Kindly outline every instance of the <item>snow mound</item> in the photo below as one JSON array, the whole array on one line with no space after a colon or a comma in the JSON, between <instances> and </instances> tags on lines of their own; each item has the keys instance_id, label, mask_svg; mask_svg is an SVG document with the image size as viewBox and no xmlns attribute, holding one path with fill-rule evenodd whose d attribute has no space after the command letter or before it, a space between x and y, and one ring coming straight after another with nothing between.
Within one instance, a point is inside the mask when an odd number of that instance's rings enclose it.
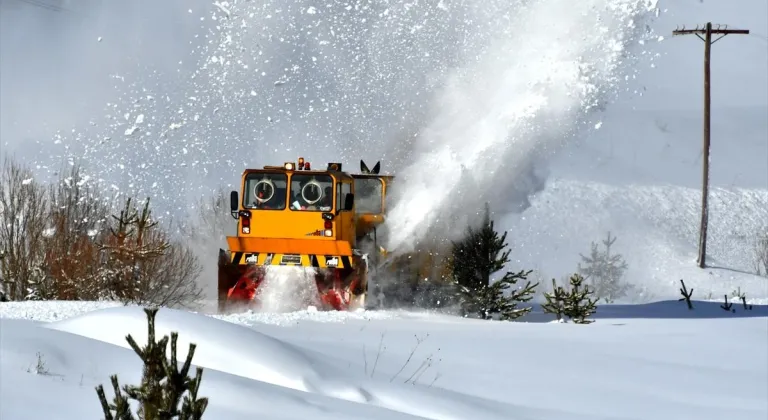
<instances>
[{"instance_id":1,"label":"snow mound","mask_svg":"<svg viewBox=\"0 0 768 420\"><path fill-rule=\"evenodd\" d=\"M427 389L372 381L366 386L356 383L355 379L320 359L309 355L299 348L253 329L200 314L163 308L158 313L156 319L156 333L159 337L175 331L179 333L177 354L180 360L186 357L189 343L196 343L197 347L193 362L198 366L278 386L353 402L370 404L429 419L463 419L472 413L483 412L483 418L490 420L506 418L495 414L486 401L481 404L473 404L478 398L459 395L450 397ZM118 307L98 310L68 319L47 324L47 328L70 333L128 348L126 335L131 334L141 347L147 340L146 315L140 307Z\"/></svg>"},{"instance_id":2,"label":"snow mound","mask_svg":"<svg viewBox=\"0 0 768 420\"><path fill-rule=\"evenodd\" d=\"M0 303L0 318L21 319L48 322L62 320L100 309L123 306L123 303L112 301L22 301L16 302L12 301Z\"/></svg>"},{"instance_id":3,"label":"snow mound","mask_svg":"<svg viewBox=\"0 0 768 420\"><path fill-rule=\"evenodd\" d=\"M313 362L295 348L257 331L232 323L219 321L210 317L177 310L163 308L158 312L156 320L156 333L158 338L175 331L179 332L179 359L186 358L189 343L196 343L197 347L194 359L196 365L302 391L310 391L323 375L316 369ZM131 334L140 346L147 342L147 327L146 316L141 307L120 307L94 311L69 319L48 324L48 328L64 331L120 346L130 348L126 340L126 335Z\"/></svg>"},{"instance_id":4,"label":"snow mound","mask_svg":"<svg viewBox=\"0 0 768 420\"><path fill-rule=\"evenodd\" d=\"M117 374L121 384L136 384L141 380L141 362L133 351L96 340L44 327L29 320L0 319L0 363L2 374L0 378L0 419L35 420L46 418L69 419L102 418L101 409L94 388L98 383L106 386L108 399L112 394L108 375ZM200 392L210 403L205 415L206 419L245 420L255 418L290 420L310 419L325 420L415 420L423 418L368 404L362 404L276 386L209 369L205 373ZM47 397L43 404L40 395ZM438 419L453 417L431 417Z\"/></svg>"},{"instance_id":5,"label":"snow mound","mask_svg":"<svg viewBox=\"0 0 768 420\"><path fill-rule=\"evenodd\" d=\"M200 394L211 399L205 418L234 420L267 419L294 420L451 420L455 419L512 420L632 420L649 419L714 420L726 417L756 419L768 416L768 359L768 307L755 305L753 310L722 311L718 303L696 301L691 312L683 302L671 301L640 305L600 305L594 325L553 324L551 315L533 322L490 322L424 313L398 313L390 320L349 319L344 322L299 322L289 327L260 324L247 328L204 315L161 309L156 324L160 333L178 330L182 357L188 340L199 344L194 361L206 368ZM19 303L15 313L0 311L0 418L17 420L101 418L101 410L93 387L109 383L109 375L118 374L121 385L139 383L142 361L127 346L123 336L131 332L141 344L146 332L145 316L138 306L101 309L63 321L48 323L35 321L34 309L40 309L39 320L64 311L64 302ZM572 382L575 377L580 383L562 394L551 389ZM26 304L29 320L7 319L6 315L18 315ZM242 372L242 365L259 371ZM525 320L534 320L541 314L533 313ZM297 389L274 383L293 384ZM259 374L263 380L248 378Z\"/></svg>"}]
</instances>

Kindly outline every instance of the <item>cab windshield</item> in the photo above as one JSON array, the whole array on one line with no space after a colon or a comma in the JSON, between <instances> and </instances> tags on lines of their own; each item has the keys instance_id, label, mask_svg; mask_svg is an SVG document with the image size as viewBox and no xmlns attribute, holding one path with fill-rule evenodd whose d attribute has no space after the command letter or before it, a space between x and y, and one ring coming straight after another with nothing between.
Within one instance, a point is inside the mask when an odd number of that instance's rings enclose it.
<instances>
[{"instance_id":1,"label":"cab windshield","mask_svg":"<svg viewBox=\"0 0 768 420\"><path fill-rule=\"evenodd\" d=\"M290 209L298 211L332 211L334 200L333 189L333 179L330 175L318 174L308 174L294 173L291 178L290 201Z\"/></svg>"},{"instance_id":2,"label":"cab windshield","mask_svg":"<svg viewBox=\"0 0 768 420\"><path fill-rule=\"evenodd\" d=\"M381 180L377 178L358 178L354 179L355 193L354 197L356 212L363 214L378 214L382 213L382 198L383 184Z\"/></svg>"},{"instance_id":3,"label":"cab windshield","mask_svg":"<svg viewBox=\"0 0 768 420\"><path fill-rule=\"evenodd\" d=\"M282 173L253 173L246 176L243 207L253 209L276 210L282 210L286 208L287 175Z\"/></svg>"}]
</instances>

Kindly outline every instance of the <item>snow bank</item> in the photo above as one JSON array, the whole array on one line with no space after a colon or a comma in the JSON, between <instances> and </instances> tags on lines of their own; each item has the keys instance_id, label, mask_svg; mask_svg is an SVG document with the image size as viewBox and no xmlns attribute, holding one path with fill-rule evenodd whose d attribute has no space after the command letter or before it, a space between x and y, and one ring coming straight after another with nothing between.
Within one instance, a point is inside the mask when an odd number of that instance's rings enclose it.
<instances>
[{"instance_id":1,"label":"snow bank","mask_svg":"<svg viewBox=\"0 0 768 420\"><path fill-rule=\"evenodd\" d=\"M198 347L194 360L197 365L297 390L308 391L321 376L310 361L294 348L256 331L231 323L222 322L206 316L164 308L159 311L156 320L156 333L158 338L179 330L179 359L185 359L189 343L196 343ZM140 307L122 307L95 311L66 320L52 323L45 326L120 346L130 349L125 336L131 334L140 346L147 342L146 315Z\"/></svg>"},{"instance_id":2,"label":"snow bank","mask_svg":"<svg viewBox=\"0 0 768 420\"><path fill-rule=\"evenodd\" d=\"M13 301L0 303L0 318L23 319L48 322L66 319L100 309L123 306L121 303L112 301L30 301L18 302Z\"/></svg>"},{"instance_id":3,"label":"snow bank","mask_svg":"<svg viewBox=\"0 0 768 420\"><path fill-rule=\"evenodd\" d=\"M206 368L200 394L211 398L205 419L355 420L476 419L533 420L643 420L647 419L714 420L724 418L768 418L768 321L768 308L756 305L752 311L725 312L716 303L694 302L695 310L689 311L682 302L671 301L642 305L603 305L598 308L597 321L590 325L557 324L534 312L531 323L488 322L424 313L389 313L387 319L346 318L343 322L302 321L283 326L273 322L244 327L203 315L163 309L158 315L158 332L178 331L183 356L187 341L199 344L194 361ZM74 302L14 303L15 312L4 310L9 304L0 304L0 419L20 420L47 418L67 419L100 418L100 409L93 386L109 383L109 375L118 373L121 383L138 383L142 364L124 340L125 334L132 333L141 345L146 326L144 313L137 307L104 308L52 323L34 322L64 312L63 306L76 313ZM271 314L271 321L296 314ZM44 365L36 375L38 354ZM29 319L6 319L22 313Z\"/></svg>"},{"instance_id":4,"label":"snow bank","mask_svg":"<svg viewBox=\"0 0 768 420\"><path fill-rule=\"evenodd\" d=\"M12 420L38 420L44 418L67 420L103 418L102 411L93 387L104 384L109 399L112 394L108 376L117 373L121 384L139 383L142 364L133 351L99 341L40 326L26 320L0 319L0 368L0 418ZM275 386L209 369L205 372L200 394L209 398L210 403L205 415L206 419L248 420L254 417L285 420L316 419L321 420L358 420L363 418L374 420L417 420L413 416L374 406L350 402ZM44 365L38 374L33 371L37 365L37 353Z\"/></svg>"},{"instance_id":5,"label":"snow bank","mask_svg":"<svg viewBox=\"0 0 768 420\"><path fill-rule=\"evenodd\" d=\"M196 365L234 375L295 390L313 393L348 401L371 404L430 419L462 419L471 414L485 411L483 417L489 420L502 419L501 413L473 403L474 397L447 397L408 386L404 389L384 383L359 384L319 358L310 356L295 346L276 339L252 329L199 314L163 308L158 313L156 320L156 333L158 337L179 331L179 343L178 358L186 357L189 342L198 344L194 359ZM126 335L131 334L140 346L147 342L146 316L140 307L121 307L98 310L69 319L46 324L47 328L71 333L127 348Z\"/></svg>"}]
</instances>

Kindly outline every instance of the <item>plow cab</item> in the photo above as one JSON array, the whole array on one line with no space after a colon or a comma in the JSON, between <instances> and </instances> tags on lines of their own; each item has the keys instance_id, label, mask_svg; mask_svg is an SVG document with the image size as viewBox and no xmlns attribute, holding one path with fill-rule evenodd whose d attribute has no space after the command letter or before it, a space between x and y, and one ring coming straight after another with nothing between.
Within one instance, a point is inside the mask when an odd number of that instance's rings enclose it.
<instances>
[{"instance_id":1,"label":"plow cab","mask_svg":"<svg viewBox=\"0 0 768 420\"><path fill-rule=\"evenodd\" d=\"M352 175L342 172L340 163L329 163L326 168L315 170L300 157L298 163L287 162L282 166L266 166L261 169L248 169L243 172L240 191L232 191L230 195L230 209L232 217L237 220L237 234L227 237L228 250L219 250L218 300L220 313L239 306L261 307L263 286L271 271L277 273L281 270L298 271L303 279L311 276L313 289L306 304L318 306L322 309L344 310L365 306L368 266L367 255L358 247L359 239L368 235L383 219L383 207L386 184L377 174ZM357 188L365 193L360 197L355 196ZM374 168L378 171L379 163Z\"/></svg>"},{"instance_id":2,"label":"plow cab","mask_svg":"<svg viewBox=\"0 0 768 420\"><path fill-rule=\"evenodd\" d=\"M391 186L394 176L388 175L379 175L380 163L378 163L370 170L362 160L360 161L361 173L351 175L354 180L354 184L355 196L354 200L356 220L356 236L358 241L366 239L370 239L376 242L376 228L385 221L386 201L388 189Z\"/></svg>"}]
</instances>

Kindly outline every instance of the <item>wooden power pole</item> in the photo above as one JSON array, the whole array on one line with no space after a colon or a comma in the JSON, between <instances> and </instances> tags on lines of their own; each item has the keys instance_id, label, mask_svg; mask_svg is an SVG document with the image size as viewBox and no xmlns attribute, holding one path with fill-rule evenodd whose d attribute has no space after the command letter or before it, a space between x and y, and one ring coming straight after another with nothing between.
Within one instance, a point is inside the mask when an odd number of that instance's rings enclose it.
<instances>
[{"instance_id":1,"label":"wooden power pole","mask_svg":"<svg viewBox=\"0 0 768 420\"><path fill-rule=\"evenodd\" d=\"M730 29L718 27L714 29L712 23L708 22L704 28L686 29L684 28L673 31L673 35L695 35L705 43L704 54L704 88L703 163L701 216L698 261L698 265L701 269L706 267L706 253L708 218L709 169L710 159L710 105L711 101L710 90L710 66L711 46L717 41L729 34L749 34L749 30L739 29ZM719 35L716 39L712 39L712 34Z\"/></svg>"}]
</instances>

